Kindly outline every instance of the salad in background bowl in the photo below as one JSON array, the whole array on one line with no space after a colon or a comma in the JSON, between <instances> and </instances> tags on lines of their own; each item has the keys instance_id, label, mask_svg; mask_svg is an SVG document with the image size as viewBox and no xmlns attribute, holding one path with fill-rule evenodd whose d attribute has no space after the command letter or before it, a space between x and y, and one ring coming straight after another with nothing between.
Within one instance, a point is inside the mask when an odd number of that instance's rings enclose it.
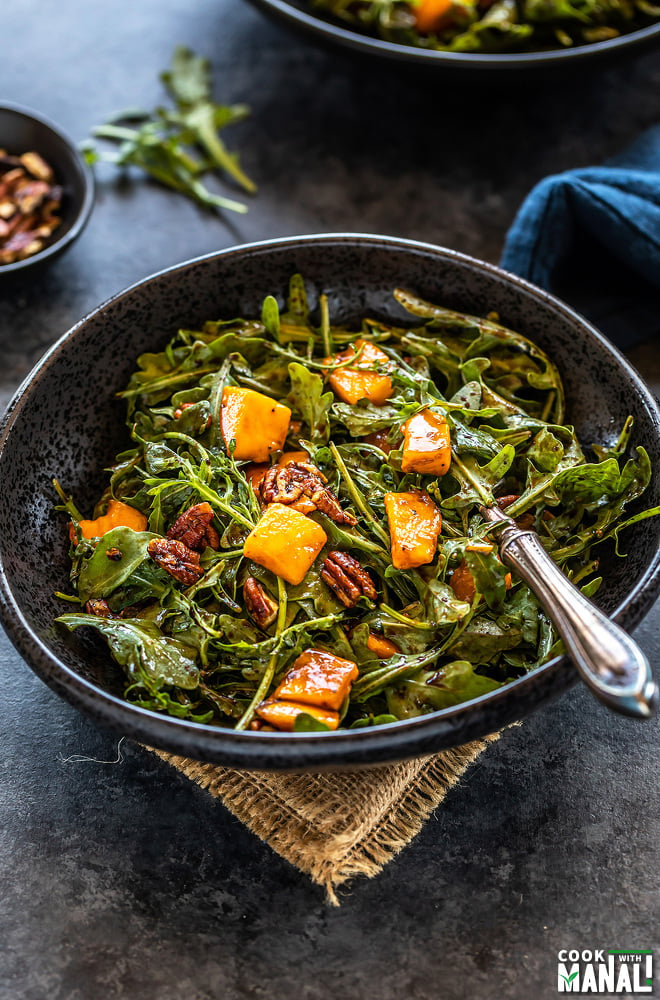
<instances>
[{"instance_id":1,"label":"salad in background bowl","mask_svg":"<svg viewBox=\"0 0 660 1000\"><path fill-rule=\"evenodd\" d=\"M320 42L371 57L396 61L414 68L459 75L463 81L506 80L512 75L547 80L547 70L566 71L611 62L657 45L660 40L660 7L642 1L626 3L565 3L548 0L422 0L418 4L397 0L389 3L369 2L345 3L341 0L250 0L264 13Z\"/></svg>"}]
</instances>

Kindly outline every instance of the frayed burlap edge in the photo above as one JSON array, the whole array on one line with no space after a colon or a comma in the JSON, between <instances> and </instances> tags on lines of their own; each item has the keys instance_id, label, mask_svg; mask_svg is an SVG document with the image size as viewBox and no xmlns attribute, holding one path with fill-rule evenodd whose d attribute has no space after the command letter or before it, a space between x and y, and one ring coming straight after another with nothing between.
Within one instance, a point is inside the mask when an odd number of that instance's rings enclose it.
<instances>
[{"instance_id":1,"label":"frayed burlap edge","mask_svg":"<svg viewBox=\"0 0 660 1000\"><path fill-rule=\"evenodd\" d=\"M500 738L498 733L480 740L427 757L363 771L306 775L263 772L244 772L200 762L159 751L153 752L222 801L227 808L255 834L279 854L324 888L330 904L339 905L336 889L355 876L373 877L417 835L428 818L469 767L490 744Z\"/></svg>"}]
</instances>

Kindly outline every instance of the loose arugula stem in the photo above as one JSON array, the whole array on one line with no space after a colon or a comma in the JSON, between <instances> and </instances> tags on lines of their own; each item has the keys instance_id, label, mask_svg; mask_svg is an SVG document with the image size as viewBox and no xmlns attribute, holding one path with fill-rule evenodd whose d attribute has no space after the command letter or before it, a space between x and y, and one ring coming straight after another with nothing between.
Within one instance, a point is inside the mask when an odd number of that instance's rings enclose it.
<instances>
[{"instance_id":1,"label":"loose arugula stem","mask_svg":"<svg viewBox=\"0 0 660 1000\"><path fill-rule=\"evenodd\" d=\"M384 603L380 603L379 609L396 620L409 627L425 631L430 630L434 630L437 626L430 622L422 622L412 619L388 605Z\"/></svg>"},{"instance_id":2,"label":"loose arugula stem","mask_svg":"<svg viewBox=\"0 0 660 1000\"><path fill-rule=\"evenodd\" d=\"M361 356L364 350L364 344L347 359L338 363L316 362L310 357L305 358L305 364L308 368L321 371L326 375L347 367L354 366ZM302 359L300 355L272 343L267 345L270 350L293 361L300 363ZM364 371L372 370L364 365Z\"/></svg>"},{"instance_id":3,"label":"loose arugula stem","mask_svg":"<svg viewBox=\"0 0 660 1000\"><path fill-rule=\"evenodd\" d=\"M166 432L158 439L171 439L180 440L186 443L191 447L195 449L200 457L201 461L208 460L209 454L203 446L193 438L181 432Z\"/></svg>"},{"instance_id":4,"label":"loose arugula stem","mask_svg":"<svg viewBox=\"0 0 660 1000\"><path fill-rule=\"evenodd\" d=\"M52 484L58 495L62 501L64 509L77 521L83 520L83 516L78 509L71 496L67 496L56 478L52 478Z\"/></svg>"},{"instance_id":5,"label":"loose arugula stem","mask_svg":"<svg viewBox=\"0 0 660 1000\"><path fill-rule=\"evenodd\" d=\"M266 696L270 688L277 665L280 643L271 655L269 662L259 685L248 707L236 725L236 730L245 730L253 718L256 707ZM287 592L285 582L277 576L279 607L275 635L281 635L286 619Z\"/></svg>"},{"instance_id":6,"label":"loose arugula stem","mask_svg":"<svg viewBox=\"0 0 660 1000\"><path fill-rule=\"evenodd\" d=\"M256 193L258 186L247 176L238 163L236 157L229 153L224 143L219 137L214 124L214 109L210 102L206 102L195 109L184 114L184 122L186 126L193 129L197 143L208 155L214 164L225 171L248 193ZM173 116L169 116L174 121L178 120Z\"/></svg>"},{"instance_id":7,"label":"loose arugula stem","mask_svg":"<svg viewBox=\"0 0 660 1000\"><path fill-rule=\"evenodd\" d=\"M188 485L212 505L216 507L251 531L254 527L255 523L242 514L224 500L216 491L209 487L196 476L192 477L193 478L181 480L181 485ZM161 482L150 493L157 493L160 489L169 484ZM179 481L175 480L171 483L179 485Z\"/></svg>"},{"instance_id":8,"label":"loose arugula stem","mask_svg":"<svg viewBox=\"0 0 660 1000\"><path fill-rule=\"evenodd\" d=\"M340 454L334 443L330 442L329 447L347 490L356 507L371 524L375 532L387 548L389 545L389 538L382 528L360 492L354 483Z\"/></svg>"},{"instance_id":9,"label":"loose arugula stem","mask_svg":"<svg viewBox=\"0 0 660 1000\"><path fill-rule=\"evenodd\" d=\"M323 294L320 297L319 302L321 317L321 327L320 327L324 350L326 357L331 356L334 350L331 331L329 313L329 305L327 295Z\"/></svg>"},{"instance_id":10,"label":"loose arugula stem","mask_svg":"<svg viewBox=\"0 0 660 1000\"><path fill-rule=\"evenodd\" d=\"M54 596L58 598L67 602L72 603L79 605L82 603L77 596L69 595L63 593L59 591L55 591Z\"/></svg>"},{"instance_id":11,"label":"loose arugula stem","mask_svg":"<svg viewBox=\"0 0 660 1000\"><path fill-rule=\"evenodd\" d=\"M543 422L547 422L554 403L556 394L555 390L550 390L548 393L541 416L541 419Z\"/></svg>"},{"instance_id":12,"label":"loose arugula stem","mask_svg":"<svg viewBox=\"0 0 660 1000\"><path fill-rule=\"evenodd\" d=\"M124 390L115 394L120 398L127 398L156 392L174 385L178 385L181 382L187 382L198 379L202 376L216 371L218 369L211 367L206 367L184 372L173 373L168 375L145 382L136 388Z\"/></svg>"}]
</instances>

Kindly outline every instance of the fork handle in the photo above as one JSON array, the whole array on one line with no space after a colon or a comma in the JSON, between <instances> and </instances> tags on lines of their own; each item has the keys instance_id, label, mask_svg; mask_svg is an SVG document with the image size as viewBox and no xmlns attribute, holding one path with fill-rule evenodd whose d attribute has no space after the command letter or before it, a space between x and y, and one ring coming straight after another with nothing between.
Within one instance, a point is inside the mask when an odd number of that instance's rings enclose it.
<instances>
[{"instance_id":1,"label":"fork handle","mask_svg":"<svg viewBox=\"0 0 660 1000\"><path fill-rule=\"evenodd\" d=\"M544 549L535 533L518 528L514 521L495 508L484 508L484 514L490 522L503 526L499 539L501 557L531 588L555 626L582 678L597 698L611 709L625 715L645 719L653 718L657 710L658 693L648 660L636 642L602 612L569 580Z\"/></svg>"}]
</instances>

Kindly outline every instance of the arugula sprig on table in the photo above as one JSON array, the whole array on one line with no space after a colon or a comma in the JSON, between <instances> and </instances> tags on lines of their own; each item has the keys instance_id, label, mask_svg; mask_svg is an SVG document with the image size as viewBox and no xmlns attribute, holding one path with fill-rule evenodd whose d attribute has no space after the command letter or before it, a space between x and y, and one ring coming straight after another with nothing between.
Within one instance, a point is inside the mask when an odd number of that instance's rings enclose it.
<instances>
[{"instance_id":1,"label":"arugula sprig on table","mask_svg":"<svg viewBox=\"0 0 660 1000\"><path fill-rule=\"evenodd\" d=\"M103 619L79 612L58 619L71 630L85 624L99 629L127 677L126 698L143 707L225 726L242 725L257 701L269 693L301 653L314 646L358 664L342 725L364 727L432 712L484 694L546 661L560 649L551 624L524 581L509 578L478 505L508 496L507 513L527 519L554 560L589 597L597 591L599 547L660 508L628 515L625 508L643 494L652 474L645 449L631 447L632 422L627 420L615 444L593 446L589 457L565 417L562 380L550 357L522 335L503 326L495 315L482 318L439 307L401 289L393 294L410 319L398 327L365 317L358 328L330 323L327 300L320 295L317 322L313 321L303 280L295 275L284 308L268 295L259 319L208 320L199 330L180 330L164 351L143 354L122 396L127 402L131 446L118 456L97 512L103 512L110 497L142 512L148 530L115 527L95 544L75 530L82 515L69 496L59 493L74 530L71 579L78 602L101 598L114 616L129 613L131 618ZM292 409L292 422L285 450L303 448L345 507L355 512L356 525L337 524L318 509L309 514L326 532L327 542L301 583L293 585L244 555L243 543L262 515L246 461L238 461L219 431L221 401L225 387L251 388ZM414 569L398 569L392 563L385 496L410 489L425 490L442 513L441 535L432 560ZM220 545L201 554L202 577L187 588L148 559L149 541L162 536L182 512L201 501L211 504ZM376 342L384 354L393 392L384 404L339 402L328 386L328 372L351 363L329 355L360 338ZM451 466L443 476L402 472L402 423L428 407L443 414L451 433ZM345 608L319 574L322 561L334 549L352 553L372 578L379 597ZM241 594L246 577L254 577L279 603L278 622L262 629L250 620ZM459 596L453 575L463 565L476 586L473 600ZM369 643L374 634L394 644L394 654L382 658ZM306 716L297 728L321 726ZM120 563L111 559L116 548L124 554Z\"/></svg>"},{"instance_id":2,"label":"arugula sprig on table","mask_svg":"<svg viewBox=\"0 0 660 1000\"><path fill-rule=\"evenodd\" d=\"M210 191L201 179L205 174L213 173L228 178L249 194L255 194L257 187L240 166L238 155L228 150L220 134L223 129L244 119L251 113L246 105L224 105L213 102L210 62L183 47L178 47L175 51L170 69L161 74L161 78L173 102L173 107L159 107L150 112L137 109L128 110L113 116L106 124L93 129L93 136L118 144L115 152L99 151L94 143L84 145L84 153L89 164L107 160L121 167L137 166L154 179L208 208L245 213L248 207L242 202Z\"/></svg>"}]
</instances>

